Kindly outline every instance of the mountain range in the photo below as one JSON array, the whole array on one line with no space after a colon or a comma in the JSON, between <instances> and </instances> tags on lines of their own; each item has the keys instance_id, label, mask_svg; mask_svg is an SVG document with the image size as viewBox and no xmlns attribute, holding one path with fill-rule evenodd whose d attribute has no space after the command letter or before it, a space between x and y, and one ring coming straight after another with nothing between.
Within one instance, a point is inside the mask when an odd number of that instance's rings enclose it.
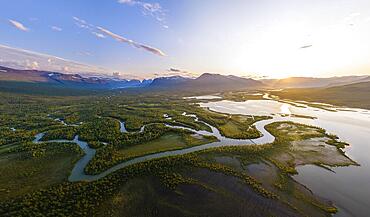
<instances>
[{"instance_id":1,"label":"mountain range","mask_svg":"<svg viewBox=\"0 0 370 217\"><path fill-rule=\"evenodd\" d=\"M169 77L163 78L158 78L154 79L152 83L147 87L158 89L181 90L189 92L201 91L208 92L228 91L233 90L240 90L261 88L265 86L262 82L256 80L250 79L229 75L228 76L216 74L205 73L200 76L194 79L190 78L185 78L178 76Z\"/></svg>"},{"instance_id":2,"label":"mountain range","mask_svg":"<svg viewBox=\"0 0 370 217\"><path fill-rule=\"evenodd\" d=\"M286 89L281 91L277 91L273 93L281 98L295 100L302 100L314 102L319 102L345 106L350 107L355 107L359 108L370 109L370 81L361 82L339 86L320 88L304 88Z\"/></svg>"},{"instance_id":3,"label":"mountain range","mask_svg":"<svg viewBox=\"0 0 370 217\"><path fill-rule=\"evenodd\" d=\"M50 55L17 48L15 48L0 44L0 65L10 68L17 69L33 69L51 71L56 71L66 73L70 73L89 74L93 74L97 75L102 74L113 73L108 69L103 68L73 61Z\"/></svg>"},{"instance_id":4,"label":"mountain range","mask_svg":"<svg viewBox=\"0 0 370 217\"><path fill-rule=\"evenodd\" d=\"M2 85L11 82L17 82L39 85L47 85L56 86L60 88L89 89L94 90L106 90L128 88L140 88L145 90L166 91L204 92L212 92L235 91L253 89L276 89L299 88L323 88L339 86L370 81L370 76L351 76L324 78L300 77L294 77L282 79L268 79L256 80L248 78L244 78L231 75L225 75L205 73L196 78L188 78L179 76L159 77L154 79L140 80L134 79L130 80L107 76L83 76L79 74L69 74L57 72L34 70L22 70L0 66L0 80Z\"/></svg>"},{"instance_id":5,"label":"mountain range","mask_svg":"<svg viewBox=\"0 0 370 217\"><path fill-rule=\"evenodd\" d=\"M281 79L265 79L261 80L264 84L272 88L284 88L282 89L289 88L314 88L329 87L338 86L362 82L370 81L370 76L364 75L366 76L352 76L332 77L326 78L304 77L292 77Z\"/></svg>"},{"instance_id":6,"label":"mountain range","mask_svg":"<svg viewBox=\"0 0 370 217\"><path fill-rule=\"evenodd\" d=\"M82 76L78 74L67 74L56 72L33 70L21 70L4 67L0 66L0 80L3 81L24 82L39 83L55 85L66 87L74 88L91 89L113 89L133 87L141 87L150 84L153 80L144 80L142 81L133 79L133 80L120 79L114 78L92 76L94 77L88 77Z\"/></svg>"},{"instance_id":7,"label":"mountain range","mask_svg":"<svg viewBox=\"0 0 370 217\"><path fill-rule=\"evenodd\" d=\"M33 70L21 70L0 66L0 81L25 82L39 84L46 84L57 85L65 87L89 89L104 89L137 88L147 88L151 90L167 90L171 91L178 90L190 92L196 91L213 92L233 90L240 90L261 88L265 86L262 82L256 80L243 78L230 75L227 76L216 74L205 73L197 78L187 78L179 76L161 77L153 79L141 80L130 80L107 77L96 77L98 76L88 77L82 76L78 74L67 74L56 72Z\"/></svg>"}]
</instances>

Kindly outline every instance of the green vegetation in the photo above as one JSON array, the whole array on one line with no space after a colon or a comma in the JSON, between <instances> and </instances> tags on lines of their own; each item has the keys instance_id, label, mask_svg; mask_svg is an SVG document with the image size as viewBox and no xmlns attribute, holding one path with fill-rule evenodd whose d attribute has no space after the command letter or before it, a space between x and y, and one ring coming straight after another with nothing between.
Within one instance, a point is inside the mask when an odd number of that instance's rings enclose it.
<instances>
[{"instance_id":1,"label":"green vegetation","mask_svg":"<svg viewBox=\"0 0 370 217\"><path fill-rule=\"evenodd\" d=\"M317 164L331 166L342 166L357 165L357 163L348 158L341 149L344 148L343 144L337 140L339 138L337 137L326 133L324 129L316 127L293 123L294 122L276 122L266 126L266 129L276 137L274 144L279 144L280 153L276 153L270 157L273 162L278 162L276 166L290 173L295 173L294 167L298 165L311 164ZM331 146L335 146L334 150Z\"/></svg>"},{"instance_id":2,"label":"green vegetation","mask_svg":"<svg viewBox=\"0 0 370 217\"><path fill-rule=\"evenodd\" d=\"M215 127L218 128L223 136L236 139L251 139L261 137L262 135L256 128L253 124L258 121L270 119L272 117L266 116L258 116L236 115L232 115L219 113L211 111L207 109L200 108L194 107L191 114L196 114L200 120L210 124Z\"/></svg>"},{"instance_id":3,"label":"green vegetation","mask_svg":"<svg viewBox=\"0 0 370 217\"><path fill-rule=\"evenodd\" d=\"M255 146L246 146L224 147L205 150L201 152L206 158L217 162L222 156L228 158L226 164L240 171L249 171L253 177L265 187L265 190L270 191L272 195L276 195L279 199L288 203L298 211L306 214L313 210L305 210L309 205L317 208L327 213L332 213L338 210L330 204L325 204L312 196L307 190L294 181L290 176L297 173L295 167L299 165L309 164L335 166L357 165L355 161L350 160L342 151L343 146L337 145L342 143L337 141L337 137L326 133L324 129L290 122L276 122L266 126L266 129L276 137L276 140L271 144ZM264 174L258 173L254 173L248 169L250 165L260 165L264 165L265 170L269 171ZM234 158L238 159L239 163L232 163ZM225 160L221 162L225 165ZM330 148L334 145L335 149Z\"/></svg>"},{"instance_id":4,"label":"green vegetation","mask_svg":"<svg viewBox=\"0 0 370 217\"><path fill-rule=\"evenodd\" d=\"M210 143L218 140L214 137L197 137L193 134L185 131L180 130L176 130L168 128L168 133L165 133L161 136L155 139L150 139L146 141L125 147L115 147L111 145L108 145L103 148L97 150L95 157L91 160L85 169L85 172L89 174L98 174L106 170L115 165L133 158L150 154L155 153L179 149Z\"/></svg>"},{"instance_id":5,"label":"green vegetation","mask_svg":"<svg viewBox=\"0 0 370 217\"><path fill-rule=\"evenodd\" d=\"M226 92L222 94L222 98L225 100L235 101L238 102L242 102L248 100L262 100L263 98L263 93L255 91L251 91L247 92L243 91L235 91L231 92Z\"/></svg>"},{"instance_id":6,"label":"green vegetation","mask_svg":"<svg viewBox=\"0 0 370 217\"><path fill-rule=\"evenodd\" d=\"M310 164L329 166L356 165L341 150L345 144L339 141L337 137L327 134L323 129L289 122L274 123L265 127L277 138L272 144L214 148L180 156L168 157L135 164L119 170L101 179L91 182L68 182L68 177L76 161L82 157L83 152L76 144L44 142L45 143L31 143L37 133L45 132L44 140L64 139L71 140L77 135L96 150L96 155L86 168L87 173L95 174L134 157L170 150L186 148L216 141L214 137L200 136L189 131L170 128L164 124L183 126L201 130L211 130L207 125L196 121L192 117L181 115L185 113L198 115L199 119L218 128L223 135L235 138L255 138L261 135L252 125L257 121L270 118L220 114L204 109L193 103L198 100L183 100L181 96L146 94L137 95L113 93L101 96L36 96L4 93L0 93L0 216L213 216L238 216L242 213L257 213L262 216L328 216L337 209L329 202L316 197L307 189L291 178L297 165ZM120 133L119 120L125 121L129 133ZM63 120L67 125L55 120L57 118ZM144 132L137 131L145 125Z\"/></svg>"},{"instance_id":7,"label":"green vegetation","mask_svg":"<svg viewBox=\"0 0 370 217\"><path fill-rule=\"evenodd\" d=\"M72 96L91 95L98 94L98 91L94 90L83 89L77 88L76 89L57 84L44 83L36 82L38 83L30 82L12 81L8 81L0 80L0 92L9 93L14 93L21 94L25 93L30 94L35 94L43 96L48 96L51 94L55 96Z\"/></svg>"},{"instance_id":8,"label":"green vegetation","mask_svg":"<svg viewBox=\"0 0 370 217\"><path fill-rule=\"evenodd\" d=\"M256 128L253 124L258 121L270 119L272 117L264 116L253 116L235 115L231 115L225 119L225 124L222 124L218 125L218 127L222 135L230 138L241 139L249 139L258 138L262 136L262 135Z\"/></svg>"},{"instance_id":9,"label":"green vegetation","mask_svg":"<svg viewBox=\"0 0 370 217\"><path fill-rule=\"evenodd\" d=\"M292 114L289 116L299 118L312 119L316 119L316 117L308 116L306 115Z\"/></svg>"},{"instance_id":10,"label":"green vegetation","mask_svg":"<svg viewBox=\"0 0 370 217\"><path fill-rule=\"evenodd\" d=\"M105 144L105 143L97 141L89 141L88 145L90 145L88 146L94 149L98 149L106 145Z\"/></svg>"},{"instance_id":11,"label":"green vegetation","mask_svg":"<svg viewBox=\"0 0 370 217\"><path fill-rule=\"evenodd\" d=\"M79 147L74 144L64 143L44 143L40 144L24 143L22 145L12 152L8 154L4 154L0 155L0 199L5 200L26 194L27 193L40 189L65 182L74 164L83 154Z\"/></svg>"},{"instance_id":12,"label":"green vegetation","mask_svg":"<svg viewBox=\"0 0 370 217\"><path fill-rule=\"evenodd\" d=\"M50 130L45 132L45 134L42 138L42 141L47 141L61 139L69 140L73 140L75 136L77 133L77 128L68 126L65 127L58 127L60 128Z\"/></svg>"},{"instance_id":13,"label":"green vegetation","mask_svg":"<svg viewBox=\"0 0 370 217\"><path fill-rule=\"evenodd\" d=\"M5 145L14 143L30 141L33 136L34 135L30 132L25 130L20 129L16 130L13 130L8 127L0 127L0 148Z\"/></svg>"},{"instance_id":14,"label":"green vegetation","mask_svg":"<svg viewBox=\"0 0 370 217\"><path fill-rule=\"evenodd\" d=\"M78 133L80 139L88 142L93 141L97 141L115 143L119 144L121 141L119 128L119 124L116 120L109 118L96 118L90 121L85 124L84 124L79 128Z\"/></svg>"},{"instance_id":15,"label":"green vegetation","mask_svg":"<svg viewBox=\"0 0 370 217\"><path fill-rule=\"evenodd\" d=\"M94 215L103 216L107 213L119 216L125 210L127 216L134 215L145 215L157 206L157 212L162 213L170 207L172 215L176 214L183 215L190 212L195 216L200 215L208 210L209 202L204 201L202 206L193 206L199 195L208 199L211 194L213 202L218 203L216 210L223 210L233 213L241 203L245 203L244 198L250 198L248 204L261 213L283 216L293 213L316 216L326 216L337 210L332 205L315 197L304 187L295 182L290 176L292 172L290 168L294 168L295 164L289 159L279 157L284 153L305 152L292 149L294 142L300 142L319 137L332 139L321 129L287 122L273 123L267 127L277 138L273 144L254 146L235 146L210 149L180 156L164 158L136 164L122 169L104 178L94 182L65 183L53 185L41 190L35 190L16 198L0 202L0 215L5 216L21 215L25 216L42 214L46 215L89 216ZM258 163L265 165L271 172L266 173L269 177L265 177L248 169L252 165L256 165ZM217 162L222 155L241 163L233 166L227 162ZM229 188L229 184L246 190L236 192ZM198 196L190 194L191 190L198 189ZM264 201L268 201L274 205L266 207ZM132 188L133 181L141 185ZM123 210L117 209L121 205L126 208ZM141 205L143 209L132 209ZM172 209L178 206L184 209ZM187 197L187 201L179 199ZM144 203L145 198L150 200ZM283 209L274 209L279 206ZM230 199L234 205L229 204ZM130 195L126 199L124 195ZM295 129L294 134L291 129ZM250 192L246 194L242 192Z\"/></svg>"}]
</instances>

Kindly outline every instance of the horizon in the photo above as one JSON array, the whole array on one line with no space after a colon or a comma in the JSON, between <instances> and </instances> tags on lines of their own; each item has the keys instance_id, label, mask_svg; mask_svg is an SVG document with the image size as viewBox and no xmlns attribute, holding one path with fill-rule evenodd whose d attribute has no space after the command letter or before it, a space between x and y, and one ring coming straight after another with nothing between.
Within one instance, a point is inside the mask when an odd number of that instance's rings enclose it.
<instances>
[{"instance_id":1,"label":"horizon","mask_svg":"<svg viewBox=\"0 0 370 217\"><path fill-rule=\"evenodd\" d=\"M164 78L179 77L191 79L195 79L200 77L206 74L214 75L229 76L235 76L239 78L250 79L258 81L269 80L282 80L299 78L318 79L342 78L349 77L357 77L362 78L370 77L370 74L356 75L329 76L327 77L316 77L298 76L294 76L278 78L271 78L263 77L257 78L245 76L239 76L232 74L222 74L215 72L207 72L201 73L197 75L190 76L178 74L174 75L166 75L162 76L160 75L149 77L139 77L130 75L126 76L121 74L117 76L112 71L112 74L100 73L87 73L71 72L53 71L39 69L25 68L21 68L17 67L13 68L8 66L0 65L0 67L3 67L22 71L23 70L27 70L42 71L54 73L71 74L71 75L76 74L86 78L93 77L110 78L114 78L118 79L131 81L132 80L137 80L141 81L148 80L153 80L159 78ZM86 65L87 67L90 65Z\"/></svg>"},{"instance_id":2,"label":"horizon","mask_svg":"<svg viewBox=\"0 0 370 217\"><path fill-rule=\"evenodd\" d=\"M118 71L123 76L135 78L164 77L177 75L195 77L205 73L232 75L257 79L266 78L315 77L319 78L358 75L369 75L370 63L370 44L367 40L370 36L370 2L362 0L348 2L318 1L305 2L301 1L234 1L232 5L227 1L178 1L174 2L160 1L114 0L93 3L83 0L71 2L56 1L38 3L21 0L2 2L3 12L0 16L0 29L4 30L0 37L0 65L69 73L111 74Z\"/></svg>"}]
</instances>

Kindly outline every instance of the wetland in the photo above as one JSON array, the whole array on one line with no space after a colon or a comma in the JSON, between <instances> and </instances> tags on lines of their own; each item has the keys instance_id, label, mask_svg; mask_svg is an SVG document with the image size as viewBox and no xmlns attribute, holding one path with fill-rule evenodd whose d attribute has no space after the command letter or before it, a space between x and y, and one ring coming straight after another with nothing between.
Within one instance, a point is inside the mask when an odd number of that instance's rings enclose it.
<instances>
[{"instance_id":1,"label":"wetland","mask_svg":"<svg viewBox=\"0 0 370 217\"><path fill-rule=\"evenodd\" d=\"M256 216L329 216L334 213L338 216L363 216L367 203L353 205L344 198L335 196L350 194L354 201L364 199L361 194L354 194L349 191L358 191L358 186L341 188L344 180L349 180L348 174L366 178L367 174L363 174L368 164L358 153L358 142L349 136L352 132L355 139L361 134L367 137L369 114L366 110L334 108L330 110L313 107L299 102L289 103L269 99L268 95L249 93L243 99L250 97L254 99L233 101L208 96L195 97L143 95L139 97L125 96L105 96L69 97L53 97L41 99L22 95L22 104L15 104L6 93L2 99L0 158L2 162L0 184L0 211L3 216L51 215L56 212L81 216L89 215L98 216L108 213L112 216L217 216L232 215L245 216L251 213ZM226 99L235 98L234 94L228 94ZM207 213L208 207L215 207L211 213ZM25 117L15 116L21 111ZM346 130L349 124L357 126ZM9 185L11 179L18 180ZM323 179L310 179L319 176ZM35 184L40 179L45 181ZM353 119L359 120L354 124Z\"/></svg>"}]
</instances>

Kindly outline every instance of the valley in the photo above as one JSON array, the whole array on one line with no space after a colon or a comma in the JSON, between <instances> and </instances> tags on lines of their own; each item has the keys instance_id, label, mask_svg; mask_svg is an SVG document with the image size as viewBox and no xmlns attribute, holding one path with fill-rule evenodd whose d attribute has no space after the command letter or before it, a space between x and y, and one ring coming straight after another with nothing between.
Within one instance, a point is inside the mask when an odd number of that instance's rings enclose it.
<instances>
[{"instance_id":1,"label":"valley","mask_svg":"<svg viewBox=\"0 0 370 217\"><path fill-rule=\"evenodd\" d=\"M0 30L0 217L368 217L370 212L370 42L370 0L337 1L329 0L312 1L272 0L257 1L197 0L132 0L76 1L6 0L1 2Z\"/></svg>"},{"instance_id":2,"label":"valley","mask_svg":"<svg viewBox=\"0 0 370 217\"><path fill-rule=\"evenodd\" d=\"M317 196L295 180L301 165L315 165L322 170L335 170L341 167L355 168L363 165L347 156L344 149L347 145L335 136L326 132L318 121L327 116L335 116L344 111L333 112L310 107L296 106L262 98L262 94L245 92L225 93L224 99L253 98L248 100L225 101L221 98L207 100L202 97L198 99L156 92L139 95L67 96L50 96L41 98L37 95L26 95L2 93L1 116L2 140L0 148L0 160L7 163L1 169L5 175L0 179L2 215L53 215L47 207L58 213L99 216L108 213L113 216L145 216L149 215L170 216L194 216L205 215L210 200L220 204L211 216L222 216L228 213L242 216L257 210L264 215L287 216L327 216L333 213L341 214L342 202L338 213L337 201L333 202L330 194ZM204 201L202 206L194 206L194 191ZM24 177L9 186L9 180L19 177L19 170L24 171ZM33 180L45 179L46 181L36 185ZM325 112L325 117L316 112ZM222 183L233 183L230 187ZM71 201L80 200L76 205ZM309 114L316 118L306 118ZM271 109L263 111L263 107Z\"/></svg>"}]
</instances>

